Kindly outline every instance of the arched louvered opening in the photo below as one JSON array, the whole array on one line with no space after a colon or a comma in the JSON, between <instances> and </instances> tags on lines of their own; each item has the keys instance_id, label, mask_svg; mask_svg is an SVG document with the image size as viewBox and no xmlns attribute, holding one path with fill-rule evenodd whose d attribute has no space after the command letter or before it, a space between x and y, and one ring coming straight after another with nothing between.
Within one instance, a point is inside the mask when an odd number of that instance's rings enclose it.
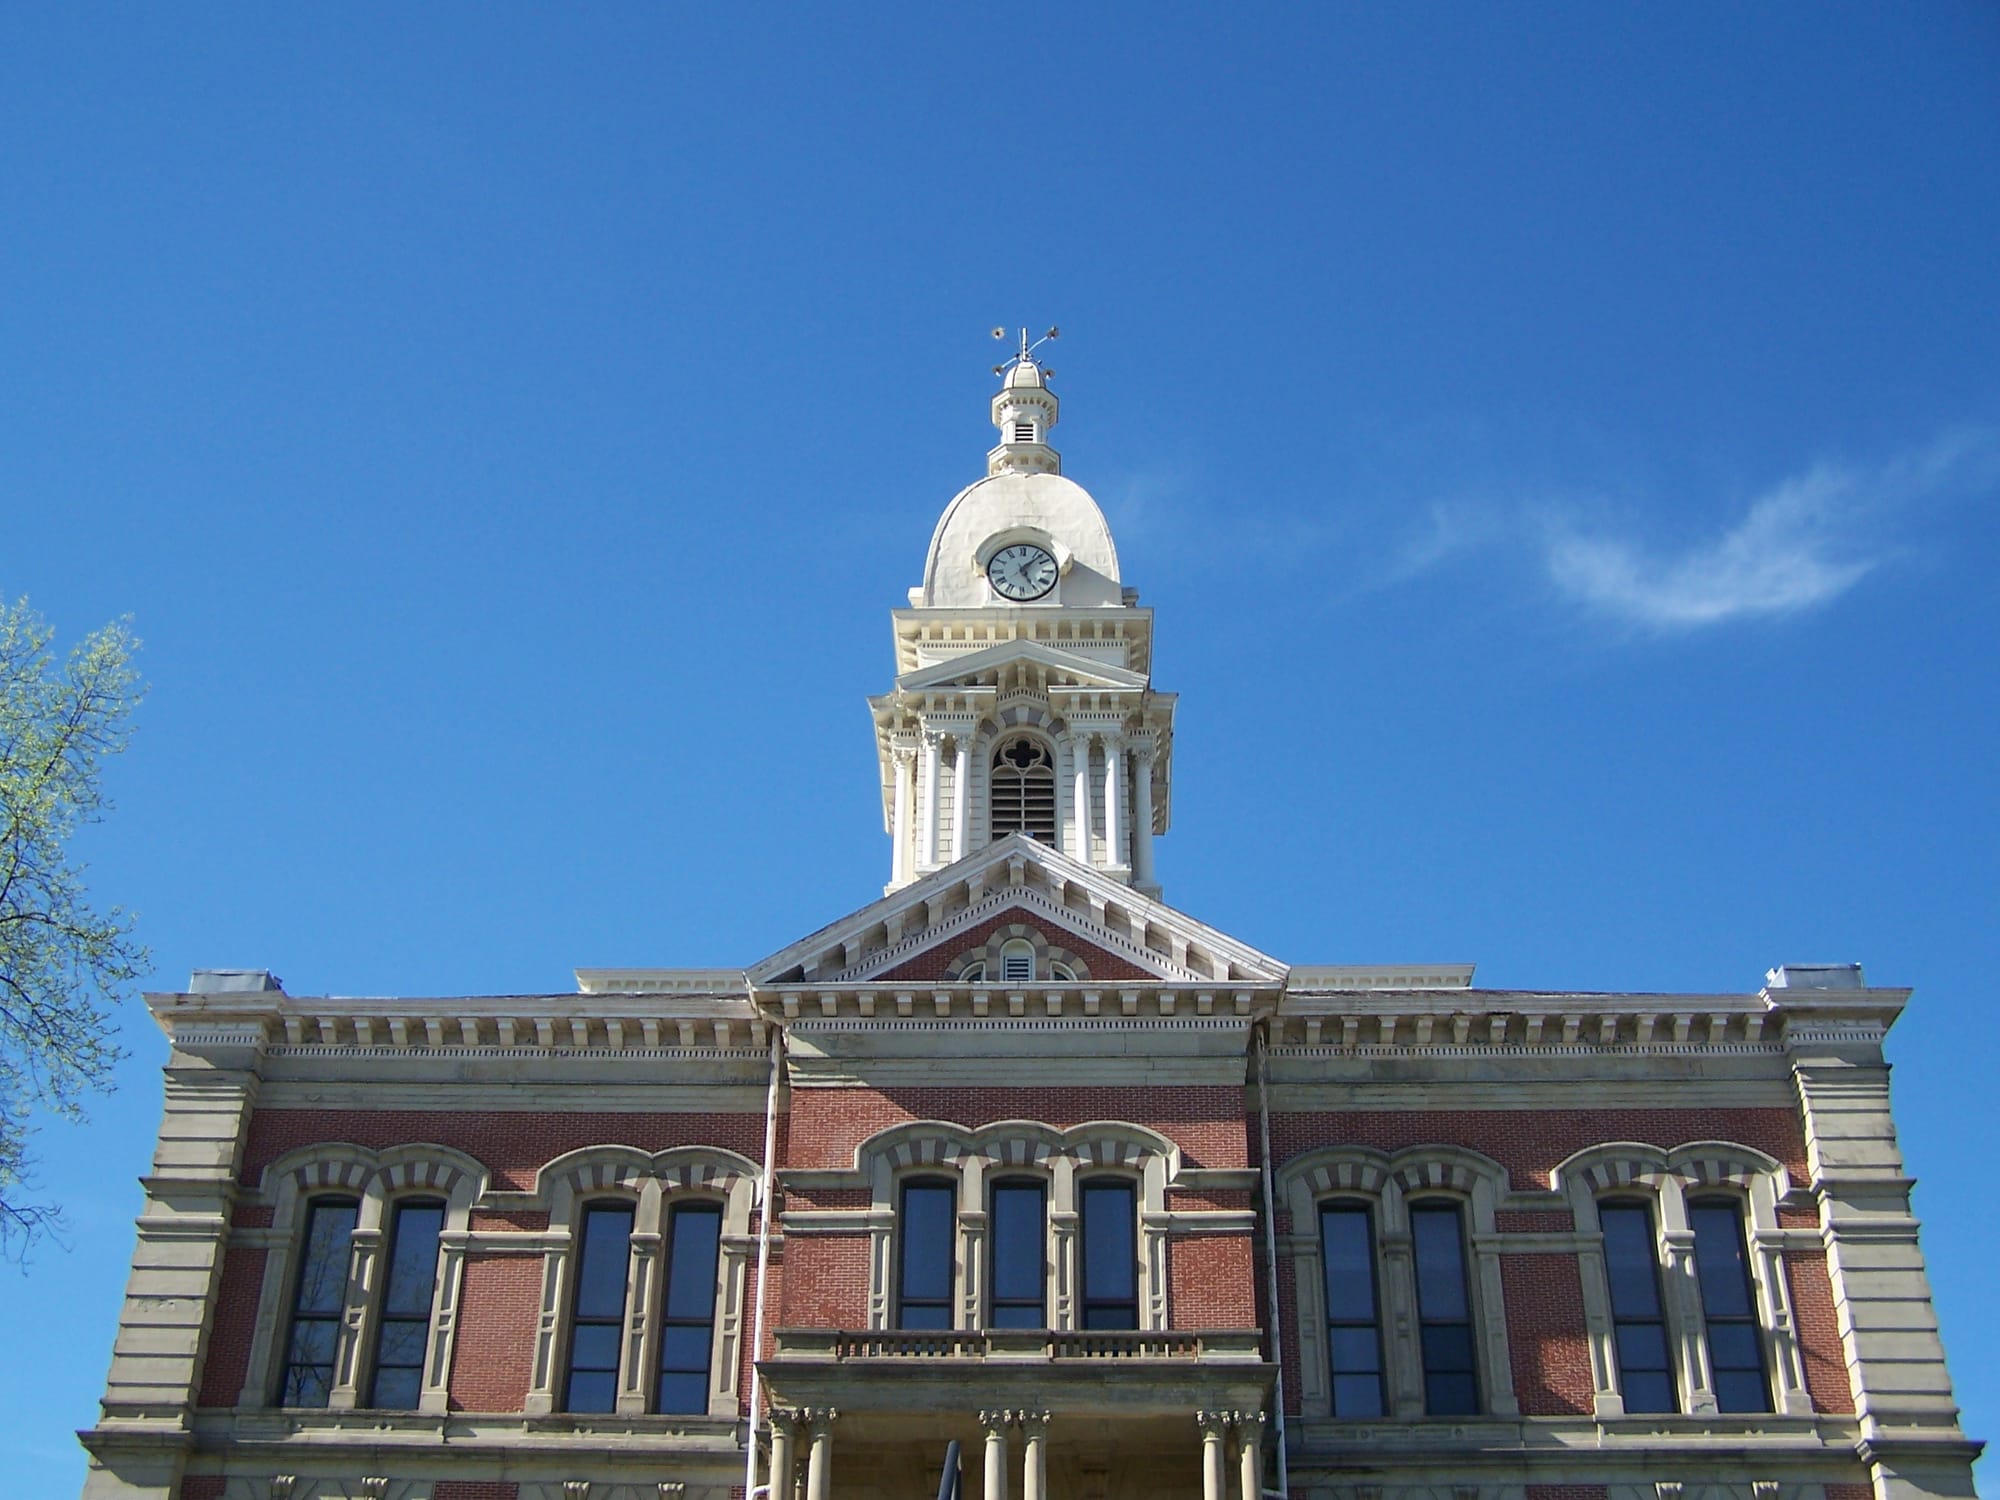
<instances>
[{"instance_id":1,"label":"arched louvered opening","mask_svg":"<svg viewBox=\"0 0 2000 1500\"><path fill-rule=\"evenodd\" d=\"M1017 831L1053 846L1056 833L1056 783L1053 758L1047 746L1033 737L1022 735L1006 740L996 747L990 775L990 833L993 840Z\"/></svg>"}]
</instances>

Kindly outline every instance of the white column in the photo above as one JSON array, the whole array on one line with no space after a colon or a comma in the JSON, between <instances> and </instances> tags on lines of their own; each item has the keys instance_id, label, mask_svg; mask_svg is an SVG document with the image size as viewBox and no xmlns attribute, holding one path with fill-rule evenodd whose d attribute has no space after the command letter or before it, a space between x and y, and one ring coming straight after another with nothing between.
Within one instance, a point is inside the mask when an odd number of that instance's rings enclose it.
<instances>
[{"instance_id":1,"label":"white column","mask_svg":"<svg viewBox=\"0 0 2000 1500\"><path fill-rule=\"evenodd\" d=\"M1239 1412L1236 1418L1238 1440L1239 1500L1261 1500L1262 1458L1261 1447L1264 1419L1263 1413Z\"/></svg>"},{"instance_id":2,"label":"white column","mask_svg":"<svg viewBox=\"0 0 2000 1500\"><path fill-rule=\"evenodd\" d=\"M1117 735L1106 735L1104 739L1105 767L1104 778L1105 834L1106 863L1115 866L1130 866L1122 838L1121 819L1124 739Z\"/></svg>"},{"instance_id":3,"label":"white column","mask_svg":"<svg viewBox=\"0 0 2000 1500\"><path fill-rule=\"evenodd\" d=\"M1081 731L1071 734L1071 746L1073 761L1073 781L1072 814L1074 822L1073 854L1081 863L1091 863L1091 804L1089 764L1090 736Z\"/></svg>"},{"instance_id":4,"label":"white column","mask_svg":"<svg viewBox=\"0 0 2000 1500\"><path fill-rule=\"evenodd\" d=\"M1014 1414L1005 1410L979 1412L979 1419L984 1429L983 1500L1008 1500L1008 1444L1006 1430Z\"/></svg>"},{"instance_id":5,"label":"white column","mask_svg":"<svg viewBox=\"0 0 2000 1500\"><path fill-rule=\"evenodd\" d=\"M792 1500L795 1483L795 1445L798 1428L798 1412L774 1408L769 1414L770 1438L770 1452L767 1479L770 1500Z\"/></svg>"},{"instance_id":6,"label":"white column","mask_svg":"<svg viewBox=\"0 0 2000 1500\"><path fill-rule=\"evenodd\" d=\"M892 752L895 774L893 819L892 883L898 886L907 884L912 877L913 830L910 822L914 772L915 752L913 747L897 746Z\"/></svg>"},{"instance_id":7,"label":"white column","mask_svg":"<svg viewBox=\"0 0 2000 1500\"><path fill-rule=\"evenodd\" d=\"M960 734L955 737L952 837L952 860L962 859L968 852L968 830L970 775L970 734Z\"/></svg>"},{"instance_id":8,"label":"white column","mask_svg":"<svg viewBox=\"0 0 2000 1500\"><path fill-rule=\"evenodd\" d=\"M919 820L920 824L918 863L920 872L935 866L937 862L939 780L941 772L941 734L926 729L923 734L923 767L919 790L920 794Z\"/></svg>"},{"instance_id":9,"label":"white column","mask_svg":"<svg viewBox=\"0 0 2000 1500\"><path fill-rule=\"evenodd\" d=\"M1052 1414L1044 1412L1023 1412L1018 1415L1024 1438L1023 1500L1047 1500L1047 1429Z\"/></svg>"},{"instance_id":10,"label":"white column","mask_svg":"<svg viewBox=\"0 0 2000 1500\"><path fill-rule=\"evenodd\" d=\"M1225 1439L1228 1413L1200 1411L1196 1413L1202 1440L1202 1472L1203 1500L1225 1500Z\"/></svg>"},{"instance_id":11,"label":"white column","mask_svg":"<svg viewBox=\"0 0 2000 1500\"><path fill-rule=\"evenodd\" d=\"M831 1462L831 1425L838 1415L837 1408L816 1408L806 1411L809 1424L809 1442L807 1476L807 1500L830 1500Z\"/></svg>"},{"instance_id":12,"label":"white column","mask_svg":"<svg viewBox=\"0 0 2000 1500\"><path fill-rule=\"evenodd\" d=\"M1142 888L1156 885L1153 857L1153 743L1142 739L1135 742L1135 803L1133 819L1133 881Z\"/></svg>"}]
</instances>

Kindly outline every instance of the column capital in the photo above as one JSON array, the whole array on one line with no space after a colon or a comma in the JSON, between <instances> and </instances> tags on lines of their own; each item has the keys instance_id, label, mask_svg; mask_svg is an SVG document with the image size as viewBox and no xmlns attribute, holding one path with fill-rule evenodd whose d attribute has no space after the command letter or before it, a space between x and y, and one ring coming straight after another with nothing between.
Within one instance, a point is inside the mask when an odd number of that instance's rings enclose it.
<instances>
[{"instance_id":1,"label":"column capital","mask_svg":"<svg viewBox=\"0 0 2000 1500\"><path fill-rule=\"evenodd\" d=\"M1260 1410L1255 1411L1239 1411L1231 1414L1239 1435L1239 1441L1246 1444L1253 1444L1261 1441L1262 1430L1266 1424L1266 1415Z\"/></svg>"},{"instance_id":2,"label":"column capital","mask_svg":"<svg viewBox=\"0 0 2000 1500\"><path fill-rule=\"evenodd\" d=\"M950 733L946 730L926 724L920 731L921 740L926 750L939 749Z\"/></svg>"},{"instance_id":3,"label":"column capital","mask_svg":"<svg viewBox=\"0 0 2000 1500\"><path fill-rule=\"evenodd\" d=\"M1035 1411L1022 1410L1012 1413L1016 1422L1022 1429L1025 1437L1036 1438L1044 1436L1052 1418L1052 1412L1047 1410Z\"/></svg>"},{"instance_id":4,"label":"column capital","mask_svg":"<svg viewBox=\"0 0 2000 1500\"><path fill-rule=\"evenodd\" d=\"M788 1432L796 1433L806 1421L806 1413L799 1408L785 1407L771 1407L767 1413L766 1420L772 1428L784 1427Z\"/></svg>"},{"instance_id":5,"label":"column capital","mask_svg":"<svg viewBox=\"0 0 2000 1500\"><path fill-rule=\"evenodd\" d=\"M813 1435L827 1434L840 1415L838 1409L833 1407L809 1407L799 1409L798 1415Z\"/></svg>"},{"instance_id":6,"label":"column capital","mask_svg":"<svg viewBox=\"0 0 2000 1500\"><path fill-rule=\"evenodd\" d=\"M1198 1427L1205 1440L1221 1441L1236 1414L1230 1411L1197 1410L1194 1415Z\"/></svg>"},{"instance_id":7,"label":"column capital","mask_svg":"<svg viewBox=\"0 0 2000 1500\"><path fill-rule=\"evenodd\" d=\"M986 1433L1002 1432L1016 1421L1017 1413L1006 1408L996 1410L982 1410L977 1413L977 1419Z\"/></svg>"},{"instance_id":8,"label":"column capital","mask_svg":"<svg viewBox=\"0 0 2000 1500\"><path fill-rule=\"evenodd\" d=\"M916 757L918 747L914 741L906 742L899 736L891 740L890 749L891 757L899 767L906 767L912 764Z\"/></svg>"}]
</instances>

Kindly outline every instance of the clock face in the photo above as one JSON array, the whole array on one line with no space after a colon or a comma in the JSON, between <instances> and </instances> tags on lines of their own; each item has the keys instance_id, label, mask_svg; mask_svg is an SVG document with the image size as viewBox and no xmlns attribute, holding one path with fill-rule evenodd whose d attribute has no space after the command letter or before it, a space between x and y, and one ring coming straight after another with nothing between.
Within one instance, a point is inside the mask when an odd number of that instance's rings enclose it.
<instances>
[{"instance_id":1,"label":"clock face","mask_svg":"<svg viewBox=\"0 0 2000 1500\"><path fill-rule=\"evenodd\" d=\"M1058 577L1058 569L1055 559L1041 547L1024 542L1007 545L994 554L987 564L987 576L996 593L1009 600L1024 601L1041 598L1054 587Z\"/></svg>"}]
</instances>

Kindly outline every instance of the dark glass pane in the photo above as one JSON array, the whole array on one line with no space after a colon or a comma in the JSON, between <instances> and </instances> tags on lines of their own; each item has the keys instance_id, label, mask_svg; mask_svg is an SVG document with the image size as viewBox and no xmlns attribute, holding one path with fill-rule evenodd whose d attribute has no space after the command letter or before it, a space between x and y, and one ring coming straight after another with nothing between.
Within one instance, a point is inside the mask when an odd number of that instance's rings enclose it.
<instances>
[{"instance_id":1,"label":"dark glass pane","mask_svg":"<svg viewBox=\"0 0 2000 1500\"><path fill-rule=\"evenodd\" d=\"M661 1413L676 1414L699 1414L708 1411L708 1398L706 1373L669 1372L661 1374L657 1408Z\"/></svg>"},{"instance_id":2,"label":"dark glass pane","mask_svg":"<svg viewBox=\"0 0 2000 1500\"><path fill-rule=\"evenodd\" d=\"M623 1331L621 1324L600 1322L579 1325L573 1332L571 1349L572 1370L616 1371L619 1361L619 1346Z\"/></svg>"},{"instance_id":3,"label":"dark glass pane","mask_svg":"<svg viewBox=\"0 0 2000 1500\"><path fill-rule=\"evenodd\" d=\"M1046 1255L1045 1200L1041 1183L1006 1183L995 1186L992 1195L991 1236L992 1293L997 1311L1000 1301L1042 1303L1044 1293L1044 1266ZM1037 1323L1003 1326L1041 1326Z\"/></svg>"},{"instance_id":4,"label":"dark glass pane","mask_svg":"<svg viewBox=\"0 0 2000 1500\"><path fill-rule=\"evenodd\" d=\"M1616 1342L1620 1368L1624 1371L1664 1371L1669 1369L1666 1335L1662 1325L1655 1323L1623 1323L1616 1326Z\"/></svg>"},{"instance_id":5,"label":"dark glass pane","mask_svg":"<svg viewBox=\"0 0 2000 1500\"><path fill-rule=\"evenodd\" d=\"M1380 1417L1383 1413L1383 1396L1380 1378L1375 1375L1335 1375L1333 1382L1333 1411L1337 1417Z\"/></svg>"},{"instance_id":6,"label":"dark glass pane","mask_svg":"<svg viewBox=\"0 0 2000 1500\"><path fill-rule=\"evenodd\" d=\"M996 1303L991 1312L989 1323L991 1327L1013 1329L1033 1329L1045 1327L1044 1307L1038 1303L1033 1305Z\"/></svg>"},{"instance_id":7,"label":"dark glass pane","mask_svg":"<svg viewBox=\"0 0 2000 1500\"><path fill-rule=\"evenodd\" d=\"M292 1366L287 1371L281 1406L326 1408L330 1396L331 1366Z\"/></svg>"},{"instance_id":8,"label":"dark glass pane","mask_svg":"<svg viewBox=\"0 0 2000 1500\"><path fill-rule=\"evenodd\" d=\"M1375 1328L1371 1325L1365 1327L1337 1326L1330 1329L1331 1359L1335 1372L1344 1373L1378 1372L1380 1368L1380 1346Z\"/></svg>"},{"instance_id":9,"label":"dark glass pane","mask_svg":"<svg viewBox=\"0 0 2000 1500\"><path fill-rule=\"evenodd\" d=\"M421 1367L428 1335L428 1324L414 1321L397 1320L384 1322L379 1342L378 1367Z\"/></svg>"},{"instance_id":10,"label":"dark glass pane","mask_svg":"<svg viewBox=\"0 0 2000 1500\"><path fill-rule=\"evenodd\" d=\"M428 1319L434 1295L439 1236L445 1216L443 1203L405 1203L397 1209L383 1311L388 1315L420 1316Z\"/></svg>"},{"instance_id":11,"label":"dark glass pane","mask_svg":"<svg viewBox=\"0 0 2000 1500\"><path fill-rule=\"evenodd\" d=\"M413 1410L417 1407L421 1391L421 1370L416 1368L381 1369L377 1372L373 1404L376 1408L391 1410Z\"/></svg>"},{"instance_id":12,"label":"dark glass pane","mask_svg":"<svg viewBox=\"0 0 2000 1500\"><path fill-rule=\"evenodd\" d=\"M615 1410L616 1372L596 1372L576 1371L571 1374L566 1409L578 1413L607 1413Z\"/></svg>"},{"instance_id":13,"label":"dark glass pane","mask_svg":"<svg viewBox=\"0 0 2000 1500\"><path fill-rule=\"evenodd\" d=\"M303 1365L332 1365L340 1325L337 1321L325 1319L301 1319L295 1324L291 1350L291 1362Z\"/></svg>"},{"instance_id":14,"label":"dark glass pane","mask_svg":"<svg viewBox=\"0 0 2000 1500\"><path fill-rule=\"evenodd\" d=\"M1600 1207L1600 1221L1605 1240L1605 1257L1615 1318L1644 1318L1660 1316L1656 1250L1648 1207L1635 1204L1608 1204Z\"/></svg>"},{"instance_id":15,"label":"dark glass pane","mask_svg":"<svg viewBox=\"0 0 2000 1500\"><path fill-rule=\"evenodd\" d=\"M593 1207L586 1210L574 1308L576 1318L622 1318L625 1301L633 1210L627 1205Z\"/></svg>"},{"instance_id":16,"label":"dark glass pane","mask_svg":"<svg viewBox=\"0 0 2000 1500\"><path fill-rule=\"evenodd\" d=\"M1086 1303L1135 1303L1137 1283L1136 1248L1136 1211L1133 1185L1123 1181L1094 1181L1086 1184L1081 1191L1081 1230L1083 1237L1083 1292Z\"/></svg>"},{"instance_id":17,"label":"dark glass pane","mask_svg":"<svg viewBox=\"0 0 2000 1500\"><path fill-rule=\"evenodd\" d=\"M720 1219L719 1205L691 1205L675 1209L671 1217L671 1246L665 1314L667 1318L697 1320L706 1325L711 1319L717 1283Z\"/></svg>"},{"instance_id":18,"label":"dark glass pane","mask_svg":"<svg viewBox=\"0 0 2000 1500\"><path fill-rule=\"evenodd\" d=\"M1467 1373L1474 1369L1472 1338L1469 1324L1425 1324L1421 1332L1421 1343L1424 1368L1427 1373Z\"/></svg>"},{"instance_id":19,"label":"dark glass pane","mask_svg":"<svg viewBox=\"0 0 2000 1500\"><path fill-rule=\"evenodd\" d=\"M904 1303L900 1324L903 1329L923 1331L946 1330L952 1328L952 1315L949 1306L934 1304L913 1304Z\"/></svg>"},{"instance_id":20,"label":"dark glass pane","mask_svg":"<svg viewBox=\"0 0 2000 1500\"><path fill-rule=\"evenodd\" d=\"M1353 1321L1373 1323L1376 1315L1372 1221L1367 1207L1326 1207L1321 1216L1328 1321Z\"/></svg>"},{"instance_id":21,"label":"dark glass pane","mask_svg":"<svg viewBox=\"0 0 2000 1500\"><path fill-rule=\"evenodd\" d=\"M1477 1414L1479 1409L1476 1380L1471 1374L1427 1372L1425 1379L1426 1413L1435 1416L1466 1415Z\"/></svg>"},{"instance_id":22,"label":"dark glass pane","mask_svg":"<svg viewBox=\"0 0 2000 1500\"><path fill-rule=\"evenodd\" d=\"M1695 1255L1704 1311L1709 1318L1754 1316L1739 1211L1734 1203L1696 1205L1691 1209L1690 1220L1695 1238Z\"/></svg>"},{"instance_id":23,"label":"dark glass pane","mask_svg":"<svg viewBox=\"0 0 2000 1500\"><path fill-rule=\"evenodd\" d=\"M1761 1355L1758 1331L1754 1324L1733 1322L1719 1324L1711 1322L1707 1330L1711 1362L1718 1375L1725 1370L1761 1372Z\"/></svg>"},{"instance_id":24,"label":"dark glass pane","mask_svg":"<svg viewBox=\"0 0 2000 1500\"><path fill-rule=\"evenodd\" d=\"M707 1324L671 1324L662 1329L661 1364L663 1370L697 1373L705 1376L709 1368L711 1331Z\"/></svg>"},{"instance_id":25,"label":"dark glass pane","mask_svg":"<svg viewBox=\"0 0 2000 1500\"><path fill-rule=\"evenodd\" d=\"M1771 1405L1767 1385L1760 1370L1720 1371L1716 1372L1716 1390L1720 1411L1727 1413L1754 1413L1771 1411Z\"/></svg>"},{"instance_id":26,"label":"dark glass pane","mask_svg":"<svg viewBox=\"0 0 2000 1500\"><path fill-rule=\"evenodd\" d=\"M1629 1413L1672 1413L1678 1409L1671 1376L1665 1372L1628 1370L1620 1372L1625 1411Z\"/></svg>"},{"instance_id":27,"label":"dark glass pane","mask_svg":"<svg viewBox=\"0 0 2000 1500\"><path fill-rule=\"evenodd\" d=\"M1414 1241L1420 1314L1423 1319L1448 1322L1467 1320L1469 1315L1460 1214L1455 1204L1415 1207L1410 1214Z\"/></svg>"},{"instance_id":28,"label":"dark glass pane","mask_svg":"<svg viewBox=\"0 0 2000 1500\"><path fill-rule=\"evenodd\" d=\"M941 1184L912 1184L904 1187L900 1231L902 1242L900 1291L904 1301L949 1299L952 1289L955 1187ZM907 1323L905 1327L950 1326Z\"/></svg>"},{"instance_id":29,"label":"dark glass pane","mask_svg":"<svg viewBox=\"0 0 2000 1500\"><path fill-rule=\"evenodd\" d=\"M1137 1303L1100 1303L1085 1305L1083 1327L1088 1330L1136 1330L1138 1326Z\"/></svg>"},{"instance_id":30,"label":"dark glass pane","mask_svg":"<svg viewBox=\"0 0 2000 1500\"><path fill-rule=\"evenodd\" d=\"M321 1200L314 1201L309 1215L294 1306L298 1314L338 1314L344 1305L350 1258L351 1239L358 1213L358 1204L350 1200Z\"/></svg>"}]
</instances>

